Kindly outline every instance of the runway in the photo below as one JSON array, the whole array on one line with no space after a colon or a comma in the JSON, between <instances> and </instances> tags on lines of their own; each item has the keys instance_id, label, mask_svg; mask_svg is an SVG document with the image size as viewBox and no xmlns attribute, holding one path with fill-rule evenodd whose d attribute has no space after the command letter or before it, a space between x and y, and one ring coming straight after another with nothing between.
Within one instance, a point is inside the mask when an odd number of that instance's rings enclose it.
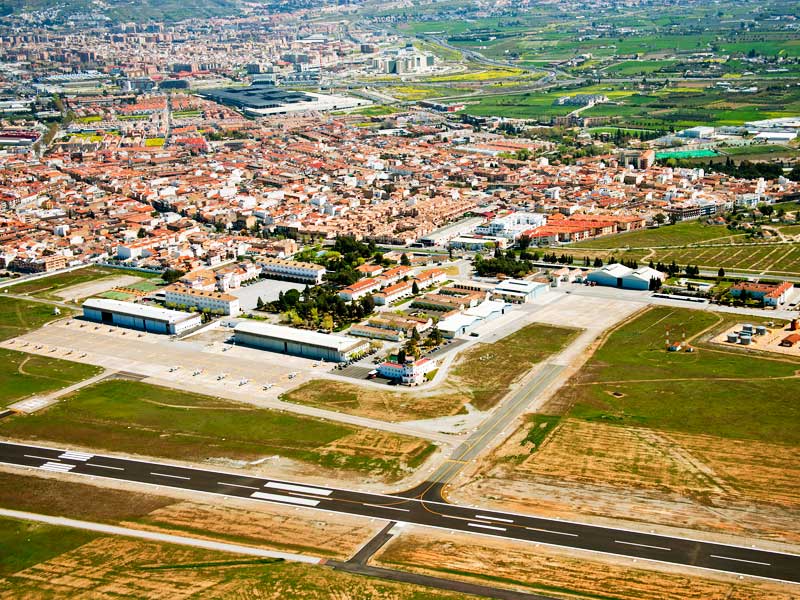
<instances>
[{"instance_id":1,"label":"runway","mask_svg":"<svg viewBox=\"0 0 800 600\"><path fill-rule=\"evenodd\" d=\"M631 531L450 504L420 498L375 494L167 464L0 441L0 463L46 471L104 478L280 504L335 512L504 538L696 567L795 583L800 583L800 556L756 549Z\"/></svg>"}]
</instances>

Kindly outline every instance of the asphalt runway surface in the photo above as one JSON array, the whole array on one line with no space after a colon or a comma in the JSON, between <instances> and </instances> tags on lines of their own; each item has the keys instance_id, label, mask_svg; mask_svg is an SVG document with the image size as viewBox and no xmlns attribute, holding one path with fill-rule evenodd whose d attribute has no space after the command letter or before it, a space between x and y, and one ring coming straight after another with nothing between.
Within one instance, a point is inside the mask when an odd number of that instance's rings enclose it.
<instances>
[{"instance_id":1,"label":"asphalt runway surface","mask_svg":"<svg viewBox=\"0 0 800 600\"><path fill-rule=\"evenodd\" d=\"M437 483L406 496L386 495L340 489L161 463L0 441L0 463L55 472L111 479L315 509L434 527L442 529L584 550L690 566L795 583L800 583L800 556L757 549L597 526L451 504L425 499L426 490Z\"/></svg>"}]
</instances>

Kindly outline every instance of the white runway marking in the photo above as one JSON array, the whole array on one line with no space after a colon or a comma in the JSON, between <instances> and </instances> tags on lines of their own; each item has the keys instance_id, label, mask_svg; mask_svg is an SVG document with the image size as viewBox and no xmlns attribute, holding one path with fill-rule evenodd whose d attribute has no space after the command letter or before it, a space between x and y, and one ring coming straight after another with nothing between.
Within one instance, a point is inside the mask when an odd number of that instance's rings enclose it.
<instances>
[{"instance_id":1,"label":"white runway marking","mask_svg":"<svg viewBox=\"0 0 800 600\"><path fill-rule=\"evenodd\" d=\"M578 534L563 532L531 527L526 527L527 531L528 530L547 533L567 536L574 537L578 537Z\"/></svg>"},{"instance_id":2,"label":"white runway marking","mask_svg":"<svg viewBox=\"0 0 800 600\"><path fill-rule=\"evenodd\" d=\"M473 527L493 530L502 531L506 531L506 528L487 525L476 523L469 522L468 525Z\"/></svg>"},{"instance_id":3,"label":"white runway marking","mask_svg":"<svg viewBox=\"0 0 800 600\"><path fill-rule=\"evenodd\" d=\"M383 505L373 504L364 503L363 506L386 509L388 510L392 510L406 512L410 512L410 509L406 509L397 507L387 506Z\"/></svg>"},{"instance_id":4,"label":"white runway marking","mask_svg":"<svg viewBox=\"0 0 800 600\"><path fill-rule=\"evenodd\" d=\"M154 472L149 473L152 475L165 477L179 479L185 480L189 480L192 478L188 477L175 475L160 473Z\"/></svg>"},{"instance_id":5,"label":"white runway marking","mask_svg":"<svg viewBox=\"0 0 800 600\"><path fill-rule=\"evenodd\" d=\"M241 488L257 490L260 489L257 487L244 485L231 483L223 482L218 482L217 481L218 485L222 485Z\"/></svg>"},{"instance_id":6,"label":"white runway marking","mask_svg":"<svg viewBox=\"0 0 800 600\"><path fill-rule=\"evenodd\" d=\"M124 468L105 465L102 465L94 463L87 463L87 466L90 466L102 468L114 470L124 471L125 469Z\"/></svg>"},{"instance_id":7,"label":"white runway marking","mask_svg":"<svg viewBox=\"0 0 800 600\"><path fill-rule=\"evenodd\" d=\"M69 472L75 466L69 464L53 462L48 462L38 468L45 470L56 472Z\"/></svg>"},{"instance_id":8,"label":"white runway marking","mask_svg":"<svg viewBox=\"0 0 800 600\"><path fill-rule=\"evenodd\" d=\"M727 560L747 563L756 564L766 566L771 566L771 563L762 562L736 558L717 555L709 555L713 558L715 558Z\"/></svg>"},{"instance_id":9,"label":"white runway marking","mask_svg":"<svg viewBox=\"0 0 800 600\"><path fill-rule=\"evenodd\" d=\"M316 506L319 504L319 500L314 500L302 498L259 492L255 492L250 497L266 500L277 502L293 504L305 506Z\"/></svg>"},{"instance_id":10,"label":"white runway marking","mask_svg":"<svg viewBox=\"0 0 800 600\"><path fill-rule=\"evenodd\" d=\"M80 452L68 451L60 455L59 458L64 459L68 459L82 461L87 461L95 455Z\"/></svg>"},{"instance_id":11,"label":"white runway marking","mask_svg":"<svg viewBox=\"0 0 800 600\"><path fill-rule=\"evenodd\" d=\"M662 550L671 551L671 548L665 547L656 546L644 544L629 542L625 541L615 540L615 543L646 548Z\"/></svg>"},{"instance_id":12,"label":"white runway marking","mask_svg":"<svg viewBox=\"0 0 800 600\"><path fill-rule=\"evenodd\" d=\"M484 520L504 522L509 523L513 523L513 520L509 519L502 518L483 515L477 514L475 518Z\"/></svg>"},{"instance_id":13,"label":"white runway marking","mask_svg":"<svg viewBox=\"0 0 800 600\"><path fill-rule=\"evenodd\" d=\"M277 489L286 491L290 491L311 494L327 496L331 494L332 490L291 484L287 484L275 482L269 482L263 487Z\"/></svg>"},{"instance_id":14,"label":"white runway marking","mask_svg":"<svg viewBox=\"0 0 800 600\"><path fill-rule=\"evenodd\" d=\"M51 457L46 457L35 455L24 454L24 457L37 459L41 460L50 461L55 460Z\"/></svg>"}]
</instances>

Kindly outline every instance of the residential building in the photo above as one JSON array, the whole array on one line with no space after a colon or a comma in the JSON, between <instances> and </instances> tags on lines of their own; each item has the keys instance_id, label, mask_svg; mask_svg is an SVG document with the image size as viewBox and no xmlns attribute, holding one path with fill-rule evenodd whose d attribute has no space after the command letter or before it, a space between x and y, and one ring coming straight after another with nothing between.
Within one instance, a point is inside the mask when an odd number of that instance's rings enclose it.
<instances>
[{"instance_id":1,"label":"residential building","mask_svg":"<svg viewBox=\"0 0 800 600\"><path fill-rule=\"evenodd\" d=\"M267 277L289 281L293 281L313 285L321 284L326 271L324 267L313 263L293 261L277 258L267 258L259 261L258 263L262 270L262 274Z\"/></svg>"},{"instance_id":2,"label":"residential building","mask_svg":"<svg viewBox=\"0 0 800 600\"><path fill-rule=\"evenodd\" d=\"M239 299L232 295L221 292L190 289L178 284L165 288L165 302L169 305L173 305L190 308L194 308L202 312L210 312L233 316L238 315L241 311Z\"/></svg>"}]
</instances>

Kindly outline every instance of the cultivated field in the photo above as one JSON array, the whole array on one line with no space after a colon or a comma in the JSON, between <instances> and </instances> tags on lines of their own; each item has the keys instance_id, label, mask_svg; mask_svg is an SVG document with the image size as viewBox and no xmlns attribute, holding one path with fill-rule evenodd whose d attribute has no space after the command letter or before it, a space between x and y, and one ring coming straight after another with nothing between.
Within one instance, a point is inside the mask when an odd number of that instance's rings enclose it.
<instances>
[{"instance_id":1,"label":"cultivated field","mask_svg":"<svg viewBox=\"0 0 800 600\"><path fill-rule=\"evenodd\" d=\"M464 353L453 368L444 387L412 394L378 390L335 381L323 380L312 381L285 394L283 400L316 406L384 420L397 421L431 418L459 414L466 402L480 410L486 410L494 406L507 392L511 384L526 373L535 365L566 346L576 333L576 330L540 324L532 324L496 342L489 344L477 344Z\"/></svg>"},{"instance_id":2,"label":"cultivated field","mask_svg":"<svg viewBox=\"0 0 800 600\"><path fill-rule=\"evenodd\" d=\"M482 501L560 516L592 515L760 537L795 543L800 542L800 470L796 458L800 440L800 412L794 399L800 372L800 360L721 348L705 341L729 325L731 316L683 309L653 308L613 332L572 382L560 390L541 411L554 416L537 415L503 443L479 470L480 475L450 492L451 500ZM667 353L663 346L668 332L672 341L685 337L698 351Z\"/></svg>"},{"instance_id":3,"label":"cultivated field","mask_svg":"<svg viewBox=\"0 0 800 600\"><path fill-rule=\"evenodd\" d=\"M423 530L416 528L392 541L373 559L380 565L453 578L465 579L493 586L521 589L555 598L573 598L605 600L788 600L795 598L793 586L753 580L744 582L719 574L686 575L671 567L649 563L633 564L632 560L592 555L534 545Z\"/></svg>"},{"instance_id":4,"label":"cultivated field","mask_svg":"<svg viewBox=\"0 0 800 600\"><path fill-rule=\"evenodd\" d=\"M15 552L0 556L0 598L9 600L23 598L86 597L101 599L124 598L168 598L178 600L201 597L210 599L255 598L266 600L318 600L359 598L365 600L461 600L463 595L431 590L413 585L394 583L342 573L325 568L214 551L120 537L100 536L91 533L13 520L0 520L0 543L7 548L15 547Z\"/></svg>"},{"instance_id":5,"label":"cultivated field","mask_svg":"<svg viewBox=\"0 0 800 600\"><path fill-rule=\"evenodd\" d=\"M331 470L355 471L389 481L399 479L433 450L428 444L418 439L371 430L362 430L329 422L272 411L211 397L126 380L110 380L86 387L64 398L56 405L35 414L10 418L0 422L0 433L9 437L136 454L199 462L229 464L245 467L250 463L276 455Z\"/></svg>"}]
</instances>

